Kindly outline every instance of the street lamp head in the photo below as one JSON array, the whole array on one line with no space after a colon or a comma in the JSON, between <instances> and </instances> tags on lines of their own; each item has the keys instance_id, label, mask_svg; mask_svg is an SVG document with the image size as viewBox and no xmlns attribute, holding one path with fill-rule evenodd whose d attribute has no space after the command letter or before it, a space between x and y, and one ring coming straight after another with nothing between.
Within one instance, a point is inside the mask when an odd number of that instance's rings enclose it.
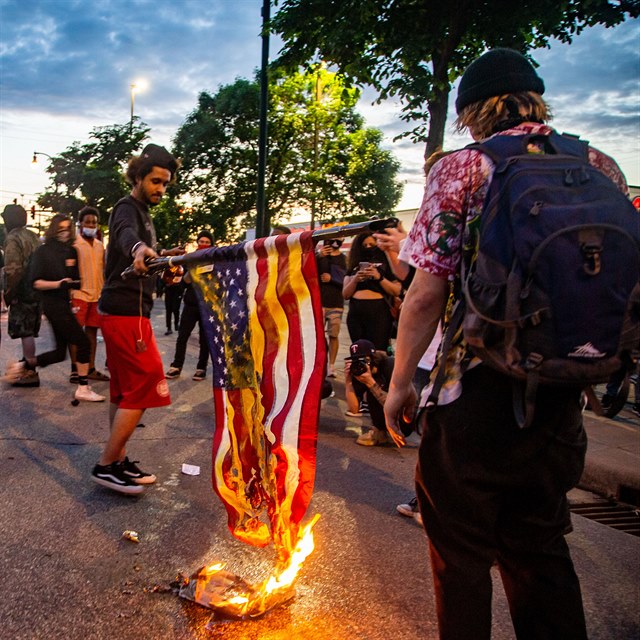
<instances>
[{"instance_id":1,"label":"street lamp head","mask_svg":"<svg viewBox=\"0 0 640 640\"><path fill-rule=\"evenodd\" d=\"M40 155L48 157L51 160L53 160L52 156L46 153L42 152L34 151L33 154L32 164L36 164L38 163L37 156Z\"/></svg>"},{"instance_id":2,"label":"street lamp head","mask_svg":"<svg viewBox=\"0 0 640 640\"><path fill-rule=\"evenodd\" d=\"M148 86L148 82L144 79L138 79L131 83L130 86L132 94L138 93L144 91Z\"/></svg>"}]
</instances>

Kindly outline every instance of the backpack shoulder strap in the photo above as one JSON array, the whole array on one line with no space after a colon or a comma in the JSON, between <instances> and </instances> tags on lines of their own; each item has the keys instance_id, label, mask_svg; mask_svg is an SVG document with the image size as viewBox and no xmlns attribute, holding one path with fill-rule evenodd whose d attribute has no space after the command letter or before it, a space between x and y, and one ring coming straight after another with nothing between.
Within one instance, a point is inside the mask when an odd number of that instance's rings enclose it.
<instances>
[{"instance_id":1,"label":"backpack shoulder strap","mask_svg":"<svg viewBox=\"0 0 640 640\"><path fill-rule=\"evenodd\" d=\"M512 156L527 155L527 145L534 140L543 140L546 153L574 156L588 162L588 143L571 134L553 132L549 134L535 134L514 136L508 135L495 136L480 143L473 143L464 148L477 150L488 156L497 166Z\"/></svg>"},{"instance_id":2,"label":"backpack shoulder strap","mask_svg":"<svg viewBox=\"0 0 640 640\"><path fill-rule=\"evenodd\" d=\"M497 166L510 157L527 154L527 144L530 136L526 135L516 136L504 135L500 135L488 139L482 142L478 142L467 145L466 149L473 149L481 152L488 156L494 163Z\"/></svg>"}]
</instances>

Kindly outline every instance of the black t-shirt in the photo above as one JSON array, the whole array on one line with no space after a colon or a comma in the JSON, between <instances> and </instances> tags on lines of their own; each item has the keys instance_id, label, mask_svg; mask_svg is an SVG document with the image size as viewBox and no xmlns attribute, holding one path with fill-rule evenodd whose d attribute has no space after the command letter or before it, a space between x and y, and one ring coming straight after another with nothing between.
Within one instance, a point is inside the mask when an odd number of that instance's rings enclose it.
<instances>
[{"instance_id":1,"label":"black t-shirt","mask_svg":"<svg viewBox=\"0 0 640 640\"><path fill-rule=\"evenodd\" d=\"M344 302L342 291L343 283L346 272L346 257L342 254L339 255L330 255L318 257L318 274L327 273L331 274L331 281L327 283L320 281L321 302L323 307L328 308L343 308Z\"/></svg>"},{"instance_id":2,"label":"black t-shirt","mask_svg":"<svg viewBox=\"0 0 640 640\"><path fill-rule=\"evenodd\" d=\"M120 274L133 263L132 250L137 243L141 242L155 249L156 240L155 231L147 206L130 196L119 201L114 208L109 220L109 241L106 254L105 282L99 301L99 311L113 315L150 317L157 277L123 279Z\"/></svg>"},{"instance_id":3,"label":"black t-shirt","mask_svg":"<svg viewBox=\"0 0 640 640\"><path fill-rule=\"evenodd\" d=\"M72 245L60 242L56 238L51 238L37 248L32 257L29 269L29 279L32 284L35 280L56 281L68 278L76 281L80 279L78 268L78 262L76 249ZM43 302L59 300L68 302L70 297L68 288L58 288L49 290L39 291Z\"/></svg>"}]
</instances>

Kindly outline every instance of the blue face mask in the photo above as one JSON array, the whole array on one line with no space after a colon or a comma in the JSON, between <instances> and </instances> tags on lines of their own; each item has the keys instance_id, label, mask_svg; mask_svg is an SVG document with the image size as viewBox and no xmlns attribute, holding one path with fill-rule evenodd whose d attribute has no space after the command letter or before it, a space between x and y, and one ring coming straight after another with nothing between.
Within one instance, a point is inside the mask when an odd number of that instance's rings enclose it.
<instances>
[{"instance_id":1,"label":"blue face mask","mask_svg":"<svg viewBox=\"0 0 640 640\"><path fill-rule=\"evenodd\" d=\"M81 232L81 233L84 237L91 238L95 237L97 234L97 228L88 228L82 227Z\"/></svg>"}]
</instances>

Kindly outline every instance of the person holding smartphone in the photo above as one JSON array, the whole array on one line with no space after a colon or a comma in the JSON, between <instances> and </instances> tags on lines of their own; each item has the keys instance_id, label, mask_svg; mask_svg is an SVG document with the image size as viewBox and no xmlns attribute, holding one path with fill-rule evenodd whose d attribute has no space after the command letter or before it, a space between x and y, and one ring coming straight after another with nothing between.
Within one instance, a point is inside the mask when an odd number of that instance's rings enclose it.
<instances>
[{"instance_id":1,"label":"person holding smartphone","mask_svg":"<svg viewBox=\"0 0 640 640\"><path fill-rule=\"evenodd\" d=\"M400 294L401 284L393 273L385 253L378 247L375 236L369 231L355 237L349 254L348 271L343 284L343 298L349 301L349 310L347 316L347 326L352 344L361 339L371 340L377 350L387 351L391 336L393 320L389 299Z\"/></svg>"}]
</instances>

